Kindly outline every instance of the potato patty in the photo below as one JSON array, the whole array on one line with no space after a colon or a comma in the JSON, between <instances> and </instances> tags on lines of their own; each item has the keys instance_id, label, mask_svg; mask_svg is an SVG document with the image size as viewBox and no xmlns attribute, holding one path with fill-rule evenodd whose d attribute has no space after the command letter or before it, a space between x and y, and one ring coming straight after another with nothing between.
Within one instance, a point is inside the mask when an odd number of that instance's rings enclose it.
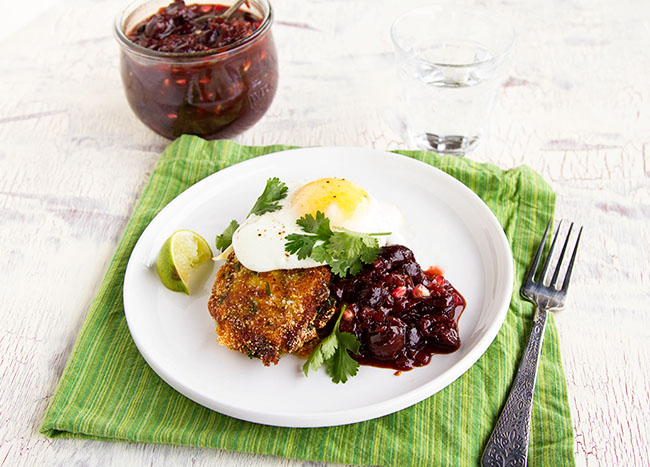
<instances>
[{"instance_id":1,"label":"potato patty","mask_svg":"<svg viewBox=\"0 0 650 467\"><path fill-rule=\"evenodd\" d=\"M258 273L245 268L232 253L218 272L207 307L216 322L217 341L222 345L246 354L251 358L260 358L264 365L276 364L283 353L294 353L300 350L304 344L317 338L317 330L325 325L334 312L333 301L329 299L330 269L325 266L303 269L280 270Z\"/></svg>"}]
</instances>

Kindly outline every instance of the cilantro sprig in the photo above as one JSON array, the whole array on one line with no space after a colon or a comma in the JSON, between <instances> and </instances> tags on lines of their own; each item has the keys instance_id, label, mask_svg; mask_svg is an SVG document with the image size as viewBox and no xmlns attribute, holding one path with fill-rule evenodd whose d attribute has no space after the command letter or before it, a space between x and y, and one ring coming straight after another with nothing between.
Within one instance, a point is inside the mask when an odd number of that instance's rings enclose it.
<instances>
[{"instance_id":1,"label":"cilantro sprig","mask_svg":"<svg viewBox=\"0 0 650 467\"><path fill-rule=\"evenodd\" d=\"M268 212L273 212L282 208L278 202L287 197L287 186L276 177L268 179L262 194L258 197L247 218L253 215L261 215ZM232 220L223 233L216 237L216 248L223 251L231 245L232 241L232 237L234 233L239 226L239 224L236 220Z\"/></svg>"},{"instance_id":2,"label":"cilantro sprig","mask_svg":"<svg viewBox=\"0 0 650 467\"><path fill-rule=\"evenodd\" d=\"M346 308L344 304L342 308L331 334L318 344L309 356L303 367L304 375L308 376L309 371L317 371L324 363L327 367L327 371L334 383L346 383L349 377L356 376L359 366L358 362L353 359L348 352L355 354L359 351L360 343L354 335L346 332L339 331L339 325Z\"/></svg>"},{"instance_id":3,"label":"cilantro sprig","mask_svg":"<svg viewBox=\"0 0 650 467\"><path fill-rule=\"evenodd\" d=\"M239 224L236 220L232 220L221 235L216 236L216 245L217 249L223 251L231 245L232 241L232 236L239 226Z\"/></svg>"},{"instance_id":4,"label":"cilantro sprig","mask_svg":"<svg viewBox=\"0 0 650 467\"><path fill-rule=\"evenodd\" d=\"M364 264L369 264L375 261L379 253L380 249L376 236L388 235L391 233L361 233L338 227L334 231L330 225L330 221L321 211L317 211L315 216L308 214L297 220L297 225L301 227L305 234L295 233L288 235L285 250L290 253L297 255L299 260L309 257L318 262L329 264L333 273L344 278L348 273L354 275L361 271Z\"/></svg>"},{"instance_id":5,"label":"cilantro sprig","mask_svg":"<svg viewBox=\"0 0 650 467\"><path fill-rule=\"evenodd\" d=\"M248 218L252 215L261 215L267 212L273 212L282 209L278 202L286 197L288 189L287 186L276 177L267 180L266 185L262 193L247 216Z\"/></svg>"}]
</instances>

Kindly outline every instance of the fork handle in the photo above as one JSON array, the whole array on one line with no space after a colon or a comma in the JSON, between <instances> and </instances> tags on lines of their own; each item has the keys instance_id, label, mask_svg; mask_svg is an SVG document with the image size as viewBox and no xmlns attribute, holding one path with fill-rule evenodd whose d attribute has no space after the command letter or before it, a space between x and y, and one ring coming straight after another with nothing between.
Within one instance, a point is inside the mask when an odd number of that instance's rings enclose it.
<instances>
[{"instance_id":1,"label":"fork handle","mask_svg":"<svg viewBox=\"0 0 650 467\"><path fill-rule=\"evenodd\" d=\"M483 453L481 461L482 466L526 466L533 399L540 352L542 345L547 318L547 310L538 308L536 312L531 333L514 382L505 405Z\"/></svg>"}]
</instances>

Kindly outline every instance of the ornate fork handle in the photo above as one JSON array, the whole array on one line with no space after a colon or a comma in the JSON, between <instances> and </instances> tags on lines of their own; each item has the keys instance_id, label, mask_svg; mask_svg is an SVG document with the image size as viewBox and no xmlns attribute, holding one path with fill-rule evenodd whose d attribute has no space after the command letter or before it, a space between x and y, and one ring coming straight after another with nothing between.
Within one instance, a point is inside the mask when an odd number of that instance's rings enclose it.
<instances>
[{"instance_id":1,"label":"ornate fork handle","mask_svg":"<svg viewBox=\"0 0 650 467\"><path fill-rule=\"evenodd\" d=\"M481 462L483 466L526 466L532 407L539 357L542 346L548 311L538 308L536 312L531 333L514 382L505 405L485 449Z\"/></svg>"}]
</instances>

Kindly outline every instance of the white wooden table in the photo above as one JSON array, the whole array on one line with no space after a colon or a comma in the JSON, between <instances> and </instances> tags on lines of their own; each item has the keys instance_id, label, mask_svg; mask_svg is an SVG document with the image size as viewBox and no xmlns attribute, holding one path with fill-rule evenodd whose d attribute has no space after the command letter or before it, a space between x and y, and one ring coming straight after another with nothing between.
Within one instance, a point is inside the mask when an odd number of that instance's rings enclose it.
<instances>
[{"instance_id":1,"label":"white wooden table","mask_svg":"<svg viewBox=\"0 0 650 467\"><path fill-rule=\"evenodd\" d=\"M118 47L112 36L112 18L122 6L120 0L59 1L0 42L0 283L0 464L5 465L256 465L289 466L314 464L262 456L181 447L74 440L50 440L37 433L38 427L124 226L157 159L167 142L144 127L132 114L123 95L118 70ZM575 272L568 309L557 316L576 439L575 452L579 465L648 465L650 455L650 165L650 3L628 0L575 0L569 3L540 0L504 0L474 4L512 20L519 37L486 140L470 157L507 168L526 163L544 175L557 192L557 215L585 224L579 264ZM244 144L348 145L388 149L409 147L398 130L389 24L407 6L386 0L276 0L274 33L280 59L280 88L270 112L253 128L236 139Z\"/></svg>"}]
</instances>

